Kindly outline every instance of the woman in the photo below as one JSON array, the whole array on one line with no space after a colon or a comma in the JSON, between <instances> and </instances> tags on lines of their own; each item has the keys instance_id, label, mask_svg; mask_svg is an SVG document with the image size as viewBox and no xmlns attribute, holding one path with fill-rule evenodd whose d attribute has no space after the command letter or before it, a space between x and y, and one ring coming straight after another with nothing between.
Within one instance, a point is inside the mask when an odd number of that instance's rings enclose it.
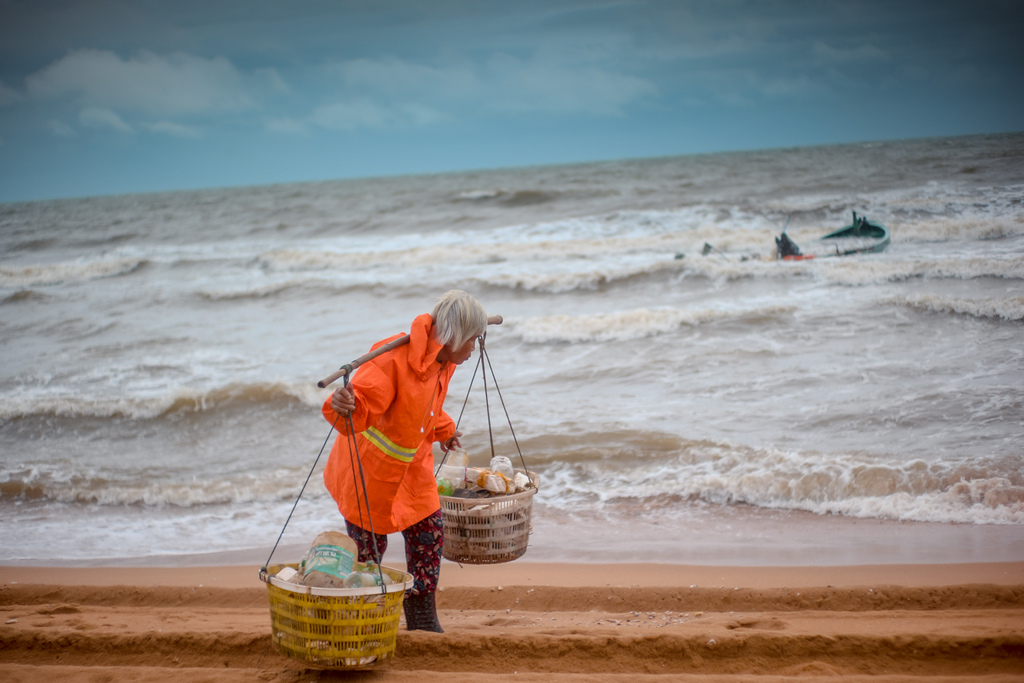
<instances>
[{"instance_id":1,"label":"woman","mask_svg":"<svg viewBox=\"0 0 1024 683\"><path fill-rule=\"evenodd\" d=\"M407 629L443 632L437 618L435 600L443 542L443 526L437 487L433 472L433 443L438 441L445 452L461 445L454 421L442 409L454 369L473 354L477 337L484 334L488 318L481 304L462 290L451 290L440 298L431 314L420 315L412 323L409 342L362 364L348 385L335 391L323 405L323 415L339 432L324 472L325 483L346 521L347 529L359 548L359 561L374 559L374 534L377 552L382 556L387 546L387 534L402 531L406 545L407 567L415 581L404 601ZM364 496L346 419L350 415L354 429L356 449L367 489ZM375 349L401 335L374 344Z\"/></svg>"}]
</instances>

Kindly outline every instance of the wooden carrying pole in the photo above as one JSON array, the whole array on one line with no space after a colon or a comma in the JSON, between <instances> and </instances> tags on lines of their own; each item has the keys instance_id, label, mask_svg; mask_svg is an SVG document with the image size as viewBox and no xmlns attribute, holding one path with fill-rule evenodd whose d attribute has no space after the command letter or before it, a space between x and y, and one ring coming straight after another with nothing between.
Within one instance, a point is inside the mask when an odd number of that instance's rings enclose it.
<instances>
[{"instance_id":1,"label":"wooden carrying pole","mask_svg":"<svg viewBox=\"0 0 1024 683\"><path fill-rule=\"evenodd\" d=\"M320 380L316 385L320 388L325 388L340 378L353 371L362 364L376 357L393 349L408 343L410 339L410 335L406 334L352 361L324 379ZM502 316L498 315L488 317L488 325L500 325L503 321Z\"/></svg>"}]
</instances>

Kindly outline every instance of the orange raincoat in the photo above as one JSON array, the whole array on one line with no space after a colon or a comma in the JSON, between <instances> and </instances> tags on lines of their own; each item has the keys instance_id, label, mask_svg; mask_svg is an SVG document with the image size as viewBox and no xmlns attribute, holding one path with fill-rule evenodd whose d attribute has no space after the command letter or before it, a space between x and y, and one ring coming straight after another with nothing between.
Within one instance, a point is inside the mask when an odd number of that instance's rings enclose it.
<instances>
[{"instance_id":1,"label":"orange raincoat","mask_svg":"<svg viewBox=\"0 0 1024 683\"><path fill-rule=\"evenodd\" d=\"M433 442L447 441L455 434L455 422L442 409L450 379L456 367L453 363L438 363L436 356L443 346L434 339L432 332L433 320L429 313L415 318L410 331L410 342L364 363L352 377L351 383L356 399L356 407L352 417L357 448L367 492L364 496L357 466L353 475L354 455L351 450L347 421L331 408L329 396L321 409L325 417L339 432L324 471L325 485L346 520L364 529L384 534L402 531L439 510L440 503L433 471ZM374 349L401 336L397 335L374 344Z\"/></svg>"}]
</instances>

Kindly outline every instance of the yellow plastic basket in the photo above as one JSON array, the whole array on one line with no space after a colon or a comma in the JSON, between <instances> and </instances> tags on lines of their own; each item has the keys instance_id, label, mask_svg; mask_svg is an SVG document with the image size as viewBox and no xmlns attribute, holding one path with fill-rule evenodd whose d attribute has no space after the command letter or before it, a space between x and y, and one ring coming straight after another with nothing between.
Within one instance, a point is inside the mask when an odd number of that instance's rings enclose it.
<instances>
[{"instance_id":1,"label":"yellow plastic basket","mask_svg":"<svg viewBox=\"0 0 1024 683\"><path fill-rule=\"evenodd\" d=\"M259 576L267 585L271 616L272 642L281 653L313 666L335 669L356 669L373 667L393 657L395 649L404 594L414 581L410 574L385 567L380 567L395 583L382 587L332 589L300 586L279 580L275 575L286 567L298 568L298 564L281 564L268 566Z\"/></svg>"}]
</instances>

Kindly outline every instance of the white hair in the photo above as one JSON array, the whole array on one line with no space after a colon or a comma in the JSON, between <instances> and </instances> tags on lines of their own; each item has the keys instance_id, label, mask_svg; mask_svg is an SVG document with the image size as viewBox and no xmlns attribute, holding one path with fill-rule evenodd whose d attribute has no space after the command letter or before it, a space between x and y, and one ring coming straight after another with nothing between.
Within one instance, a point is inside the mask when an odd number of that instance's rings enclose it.
<instances>
[{"instance_id":1,"label":"white hair","mask_svg":"<svg viewBox=\"0 0 1024 683\"><path fill-rule=\"evenodd\" d=\"M472 338L483 335L487 325L487 315L482 305L469 294L461 290L450 290L439 298L431 315L434 321L434 336L439 343L457 348L462 346Z\"/></svg>"}]
</instances>

